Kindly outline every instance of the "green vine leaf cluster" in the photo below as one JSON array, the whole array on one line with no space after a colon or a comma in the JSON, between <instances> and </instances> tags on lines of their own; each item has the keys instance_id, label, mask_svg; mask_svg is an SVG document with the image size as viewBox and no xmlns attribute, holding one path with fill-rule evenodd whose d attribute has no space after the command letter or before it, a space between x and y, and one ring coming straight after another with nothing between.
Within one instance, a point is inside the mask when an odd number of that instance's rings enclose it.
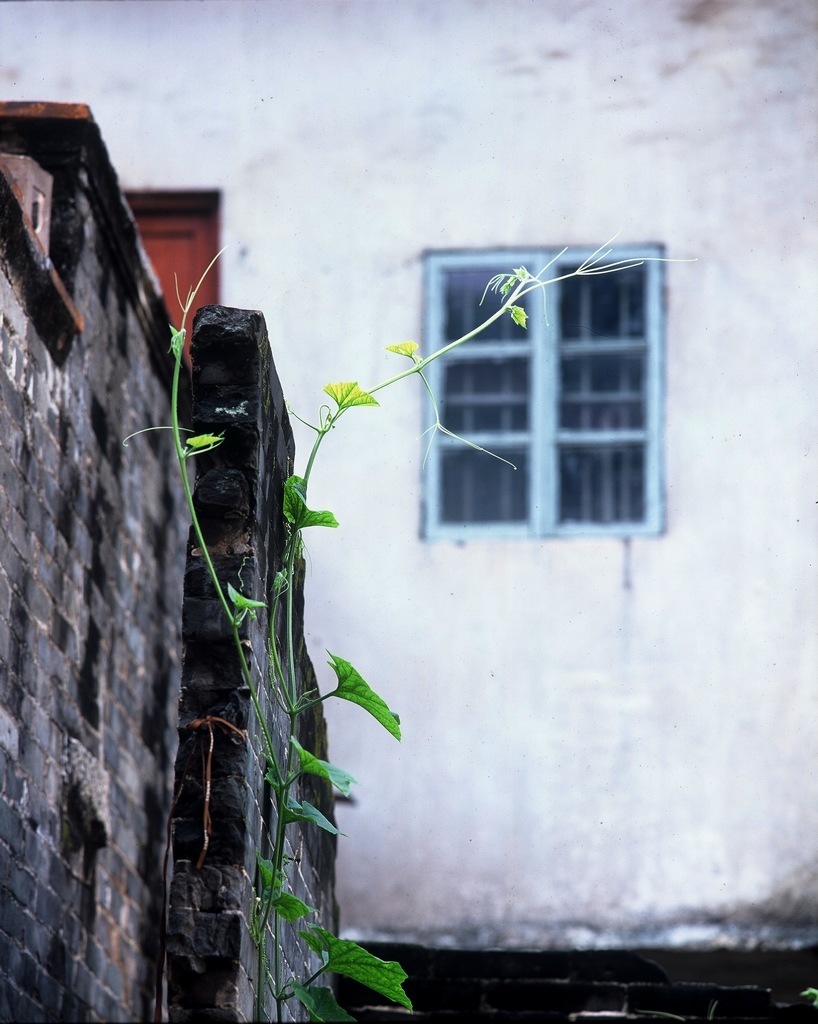
<instances>
[{"instance_id":1,"label":"green vine leaf cluster","mask_svg":"<svg viewBox=\"0 0 818 1024\"><path fill-rule=\"evenodd\" d=\"M181 304L182 328L171 328L170 350L174 361L171 426L144 429L171 429L185 497L200 551L232 632L237 657L259 725L267 780L274 798L276 811L270 835L258 837L258 847L271 850L269 858L257 853L257 876L250 928L258 951L257 1019L264 1019L265 993L272 993L277 1021L283 1021L288 1000L300 1001L312 1021L349 1021L353 1019L338 1005L324 975L346 975L408 1010L412 1008L403 986L407 976L398 963L381 961L356 943L339 938L315 923L297 932L317 958L318 967L308 978L292 978L285 973L282 955L283 930L318 914L291 891L286 835L291 826L321 829L335 835L341 834L323 812L299 794L299 781L305 776L318 777L346 796L357 781L350 773L307 750L296 738L298 717L331 697L358 705L396 739L401 740L400 717L345 658L329 652L329 663L337 686L323 696L316 691L299 694L296 674L294 602L302 531L311 527L337 528L339 524L332 511L311 509L308 500L309 483L317 455L329 432L350 409L378 407L377 393L416 374L430 397L435 416L432 430L457 437L443 425L425 370L431 363L474 338L502 315L525 329L529 316L521 302L524 296L562 278L547 278L551 263L536 275L521 267L491 279L486 288L501 295L501 306L470 332L423 358L414 340L386 346L387 351L408 360L408 368L365 390L357 381L330 382L322 389L333 405L321 405L316 425L299 419L316 434L302 475L292 475L284 483L283 514L288 530L281 568L275 573L268 601L251 598L229 583L224 588L218 577L197 514L186 469L188 457L211 451L224 443L225 433L194 435L178 421L178 398L187 320L197 291L216 258ZM269 678L255 678L239 630L246 617L255 618L266 615L270 661ZM611 250L603 246L566 277L611 272L644 262L640 260L609 261ZM280 756L262 709L262 691L288 720L290 740ZM286 626L283 638L274 631L283 609ZM476 450L500 459L469 440L459 439Z\"/></svg>"}]
</instances>

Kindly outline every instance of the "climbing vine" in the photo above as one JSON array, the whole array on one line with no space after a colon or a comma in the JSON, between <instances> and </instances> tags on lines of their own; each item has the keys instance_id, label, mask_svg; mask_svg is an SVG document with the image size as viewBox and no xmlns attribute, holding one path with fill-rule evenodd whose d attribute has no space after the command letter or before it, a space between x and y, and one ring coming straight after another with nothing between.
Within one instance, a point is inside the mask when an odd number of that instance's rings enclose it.
<instances>
[{"instance_id":1,"label":"climbing vine","mask_svg":"<svg viewBox=\"0 0 818 1024\"><path fill-rule=\"evenodd\" d=\"M346 796L356 780L345 770L316 756L297 740L299 717L332 697L357 704L397 740L401 739L400 718L363 678L349 661L337 654L329 654L336 685L327 694L313 690L299 693L295 647L295 599L297 574L303 551L303 532L313 528L338 528L332 511L311 509L308 496L311 478L329 432L352 410L379 406L375 396L409 377L418 377L430 398L434 414L433 430L454 436L443 424L425 371L431 363L474 338L502 316L525 328L528 314L520 302L528 293L569 277L607 273L641 264L644 259L610 260L612 250L606 245L564 276L548 278L548 271L564 251L535 275L522 266L490 279L485 290L498 294L500 306L475 329L424 357L413 340L387 346L388 352L405 361L402 370L366 389L356 381L331 382L322 389L328 400L320 406L315 422L299 418L315 435L303 471L286 479L283 498L286 539L280 570L275 574L267 601L254 600L219 579L198 517L188 473L188 460L222 445L225 434L195 434L179 422L179 393L187 324L198 289L213 263L182 302L181 328L171 328L172 384L172 421L169 428L172 434L180 478L198 547L229 627L244 682L248 690L259 727L262 759L275 806L270 836L257 836L257 884L250 928L258 951L257 1019L263 1020L266 992L271 993L277 1021L283 1021L285 1004L294 999L302 1003L312 1021L353 1021L337 1003L327 978L334 974L345 975L411 1011L411 1003L402 987L407 975L398 963L382 961L354 942L342 939L311 921L316 912L293 894L286 838L291 826L323 829L337 835L337 829L317 807L298 796L300 779L310 775L326 781ZM266 614L270 657L268 678L257 679L251 667L240 630L245 618ZM315 968L307 977L295 978L286 973L282 953L283 929L293 927L315 955ZM265 697L278 707L286 723L288 740L279 754L262 706ZM211 717L192 724L209 737L211 754L215 728L244 734L223 719ZM206 856L210 825L207 775L200 865ZM283 637L278 636L273 624L284 620ZM477 451L492 454L461 438ZM260 853L269 847L269 858Z\"/></svg>"}]
</instances>

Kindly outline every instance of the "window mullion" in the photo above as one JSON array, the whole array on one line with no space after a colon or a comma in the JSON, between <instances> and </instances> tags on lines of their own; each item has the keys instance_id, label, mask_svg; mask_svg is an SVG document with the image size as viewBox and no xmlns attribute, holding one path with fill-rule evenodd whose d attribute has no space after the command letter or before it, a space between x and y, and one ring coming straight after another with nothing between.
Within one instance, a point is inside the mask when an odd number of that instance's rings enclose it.
<instances>
[{"instance_id":1,"label":"window mullion","mask_svg":"<svg viewBox=\"0 0 818 1024\"><path fill-rule=\"evenodd\" d=\"M646 336L653 341L647 348L644 386L645 394L645 413L644 422L646 430L645 451L645 523L657 532L664 527L664 486L662 456L664 352L662 305L663 299L663 264L655 263L647 277L646 304Z\"/></svg>"},{"instance_id":2,"label":"window mullion","mask_svg":"<svg viewBox=\"0 0 818 1024\"><path fill-rule=\"evenodd\" d=\"M532 335L531 376L531 492L532 526L536 535L543 536L553 533L556 522L556 456L554 440L557 426L557 412L559 385L559 362L557 348L559 321L558 283L549 286L548 296L539 295L539 301L547 303L548 317L538 314ZM546 263L552 254L542 253L542 262Z\"/></svg>"}]
</instances>

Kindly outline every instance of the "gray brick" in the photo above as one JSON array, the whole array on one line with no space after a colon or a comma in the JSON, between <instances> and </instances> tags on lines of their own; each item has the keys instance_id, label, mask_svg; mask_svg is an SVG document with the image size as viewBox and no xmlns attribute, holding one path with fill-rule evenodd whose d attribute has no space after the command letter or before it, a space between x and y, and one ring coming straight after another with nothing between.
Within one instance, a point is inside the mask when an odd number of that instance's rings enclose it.
<instances>
[{"instance_id":1,"label":"gray brick","mask_svg":"<svg viewBox=\"0 0 818 1024\"><path fill-rule=\"evenodd\" d=\"M63 901L68 895L68 885L60 887L59 891L62 895L62 898L46 884L41 883L38 887L36 901L36 914L39 920L46 922L58 922L62 911Z\"/></svg>"},{"instance_id":2,"label":"gray brick","mask_svg":"<svg viewBox=\"0 0 818 1024\"><path fill-rule=\"evenodd\" d=\"M112 963L108 963L105 973L104 982L117 1001L121 998L123 989L121 973L116 965Z\"/></svg>"},{"instance_id":3,"label":"gray brick","mask_svg":"<svg viewBox=\"0 0 818 1024\"><path fill-rule=\"evenodd\" d=\"M25 942L26 948L40 965L45 965L48 961L52 937L52 933L49 927L36 919L33 913L26 913L25 920Z\"/></svg>"},{"instance_id":4,"label":"gray brick","mask_svg":"<svg viewBox=\"0 0 818 1024\"><path fill-rule=\"evenodd\" d=\"M24 906L30 906L34 901L37 884L35 876L24 866L13 862L10 867L8 878L8 891Z\"/></svg>"},{"instance_id":5,"label":"gray brick","mask_svg":"<svg viewBox=\"0 0 818 1024\"><path fill-rule=\"evenodd\" d=\"M59 983L44 971L41 971L38 977L38 992L42 1006L52 1018L58 1020L64 996L64 989Z\"/></svg>"},{"instance_id":6,"label":"gray brick","mask_svg":"<svg viewBox=\"0 0 818 1024\"><path fill-rule=\"evenodd\" d=\"M13 1010L9 1020L34 1022L42 1020L43 1013L41 1004L26 993L17 991L14 995L13 1002ZM73 1018L63 1018L70 1021Z\"/></svg>"},{"instance_id":7,"label":"gray brick","mask_svg":"<svg viewBox=\"0 0 818 1024\"><path fill-rule=\"evenodd\" d=\"M102 979L105 969L105 958L99 945L93 937L89 937L86 954L86 963L90 971L98 977Z\"/></svg>"},{"instance_id":8,"label":"gray brick","mask_svg":"<svg viewBox=\"0 0 818 1024\"><path fill-rule=\"evenodd\" d=\"M22 845L23 827L18 810L8 804L5 798L0 798L0 839L4 840L13 850L20 850Z\"/></svg>"},{"instance_id":9,"label":"gray brick","mask_svg":"<svg viewBox=\"0 0 818 1024\"><path fill-rule=\"evenodd\" d=\"M50 852L46 839L41 830L28 829L25 836L25 846L24 851L25 863L40 881L47 869L49 862Z\"/></svg>"},{"instance_id":10,"label":"gray brick","mask_svg":"<svg viewBox=\"0 0 818 1024\"><path fill-rule=\"evenodd\" d=\"M11 857L8 846L4 843L0 843L0 888L4 888L7 886L11 861Z\"/></svg>"},{"instance_id":11,"label":"gray brick","mask_svg":"<svg viewBox=\"0 0 818 1024\"><path fill-rule=\"evenodd\" d=\"M22 907L18 901L10 897L5 897L0 902L0 931L20 944L23 940L25 931L25 915Z\"/></svg>"},{"instance_id":12,"label":"gray brick","mask_svg":"<svg viewBox=\"0 0 818 1024\"><path fill-rule=\"evenodd\" d=\"M20 750L20 766L30 779L43 780L45 773L45 760L43 748L29 735L23 733L21 737Z\"/></svg>"}]
</instances>

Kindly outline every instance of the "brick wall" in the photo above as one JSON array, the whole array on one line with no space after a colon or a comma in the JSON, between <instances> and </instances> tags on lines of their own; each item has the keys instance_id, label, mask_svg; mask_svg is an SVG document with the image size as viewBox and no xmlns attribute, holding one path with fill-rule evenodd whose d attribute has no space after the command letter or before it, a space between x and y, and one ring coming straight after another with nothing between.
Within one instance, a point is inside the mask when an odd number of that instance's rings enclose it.
<instances>
[{"instance_id":1,"label":"brick wall","mask_svg":"<svg viewBox=\"0 0 818 1024\"><path fill-rule=\"evenodd\" d=\"M176 740L173 727L179 686L180 614L185 535L180 497L168 483L174 471L168 439L157 433L140 436L126 449L121 441L130 431L169 420L167 318L141 256L135 230L91 115L83 107L0 109L0 151L29 154L55 179L50 260L34 239L8 179L0 173L0 741L0 1020L131 1020L149 1017L161 903L161 866Z\"/></svg>"},{"instance_id":2,"label":"brick wall","mask_svg":"<svg viewBox=\"0 0 818 1024\"><path fill-rule=\"evenodd\" d=\"M174 866L168 916L168 1008L171 1020L253 1018L258 977L247 922L252 905L257 839L272 813L253 717L227 633L227 624L187 532L189 523L169 434L147 433L122 446L123 437L145 426L170 423L170 366L166 309L147 270L136 230L90 112L80 105L0 104L0 789L0 1021L128 1021L153 1017L154 971L161 951L163 857L174 785L185 780L172 822ZM197 315L194 350L195 426L227 432L224 447L197 462L196 499L220 574L255 597L265 597L284 544L281 497L294 446L261 314L207 307ZM327 832L290 830L295 894L319 910L319 924L334 927L334 840ZM49 253L38 236L4 153L31 157L54 180ZM187 726L214 714L250 731L248 742L216 730L212 795L213 836L201 870L196 867L202 844L202 788L198 745L205 732ZM257 681L266 676L267 624L261 619L245 621ZM302 744L326 757L326 733L321 713L303 720ZM283 942L284 959L299 976L311 955L290 927ZM316 685L299 626L296 654L301 685ZM302 795L332 817L332 793L316 781ZM284 725L266 705L275 740L285 743ZM189 386L181 399L183 420L191 416Z\"/></svg>"},{"instance_id":3,"label":"brick wall","mask_svg":"<svg viewBox=\"0 0 818 1024\"><path fill-rule=\"evenodd\" d=\"M230 627L192 537L186 569L183 625L185 650L179 720L180 743L175 776L181 788L173 822L175 866L171 891L168 930L169 1014L173 1021L254 1019L257 970L248 922L256 876L256 849L269 858L262 824L273 821L272 803L248 689L244 686ZM193 425L197 433L225 431L225 442L210 454L197 458L195 497L204 533L223 588L229 583L246 595L263 601L269 594L285 543L281 505L284 481L292 472L293 443L281 388L272 362L264 318L259 313L208 306L197 313L191 348L193 368ZM334 929L334 836L312 827L302 830L289 827L295 895L319 911L318 924ZM212 834L202 868L196 866L203 848L203 795L201 746L206 751L211 741L207 727L188 728L211 715L251 732L246 744L231 729L215 725L210 802ZM266 617L261 613L243 624L257 688L263 692L268 666ZM286 974L304 978L313 956L291 926L282 941ZM300 718L301 743L326 758L326 729L320 709ZM304 645L301 591L299 585L296 646L300 692L317 686ZM332 819L332 796L328 785L315 782L298 799L306 797ZM280 751L289 740L288 720L261 698Z\"/></svg>"}]
</instances>

